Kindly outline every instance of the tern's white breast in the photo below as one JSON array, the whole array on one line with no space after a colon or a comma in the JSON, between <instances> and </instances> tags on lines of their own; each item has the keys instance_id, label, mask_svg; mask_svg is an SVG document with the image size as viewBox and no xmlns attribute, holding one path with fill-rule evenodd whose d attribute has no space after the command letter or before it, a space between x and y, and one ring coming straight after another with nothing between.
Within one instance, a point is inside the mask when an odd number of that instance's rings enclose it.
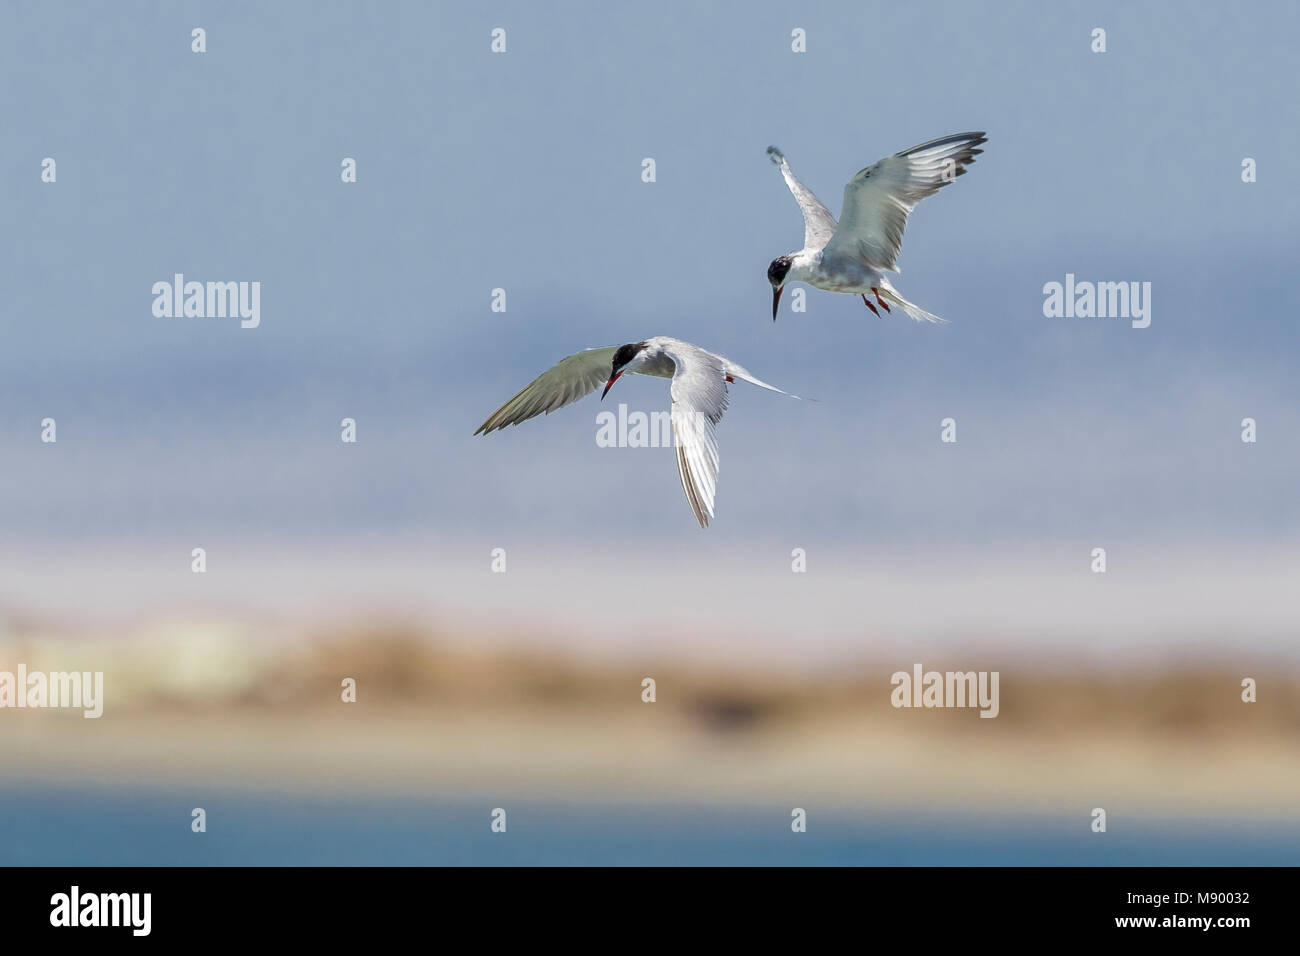
<instances>
[{"instance_id":1,"label":"tern's white breast","mask_svg":"<svg viewBox=\"0 0 1300 956\"><path fill-rule=\"evenodd\" d=\"M859 261L847 259L841 256L831 257L821 256L802 280L815 287L832 292L858 293L865 292L880 286L882 275L879 271L870 267Z\"/></svg>"}]
</instances>

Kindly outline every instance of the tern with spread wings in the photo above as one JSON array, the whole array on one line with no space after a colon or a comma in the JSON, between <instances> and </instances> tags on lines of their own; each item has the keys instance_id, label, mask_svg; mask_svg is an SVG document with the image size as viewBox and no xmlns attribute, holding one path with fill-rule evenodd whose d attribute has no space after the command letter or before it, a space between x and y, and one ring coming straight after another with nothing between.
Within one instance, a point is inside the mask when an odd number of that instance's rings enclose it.
<instances>
[{"instance_id":1,"label":"tern with spread wings","mask_svg":"<svg viewBox=\"0 0 1300 956\"><path fill-rule=\"evenodd\" d=\"M566 358L542 374L490 416L474 433L485 434L557 409L578 400L603 385L602 400L620 376L628 372L671 379L671 419L680 477L689 503L700 525L705 528L713 516L719 460L715 429L728 406L728 385L739 379L768 390L787 393L760 380L733 361L687 342L659 335L638 343L586 350Z\"/></svg>"},{"instance_id":2,"label":"tern with spread wings","mask_svg":"<svg viewBox=\"0 0 1300 956\"><path fill-rule=\"evenodd\" d=\"M860 294L868 308L878 316L877 304L888 312L892 301L914 320L936 322L945 321L902 298L886 274L899 271L896 266L907 218L917 203L965 173L987 140L984 132L969 132L938 138L885 158L857 173L845 187L841 217L838 223L823 203L797 178L784 154L773 145L766 150L773 163L778 165L803 214L805 225L804 249L773 259L767 273L773 292L773 317L775 321L784 285L798 280L828 291Z\"/></svg>"}]
</instances>

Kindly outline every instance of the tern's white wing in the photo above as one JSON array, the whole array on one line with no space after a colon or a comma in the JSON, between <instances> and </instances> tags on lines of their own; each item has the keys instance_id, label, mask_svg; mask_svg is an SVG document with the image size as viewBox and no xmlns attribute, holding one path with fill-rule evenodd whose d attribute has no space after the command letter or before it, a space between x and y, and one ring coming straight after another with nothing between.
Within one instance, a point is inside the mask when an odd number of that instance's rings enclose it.
<instances>
[{"instance_id":1,"label":"tern's white wing","mask_svg":"<svg viewBox=\"0 0 1300 956\"><path fill-rule=\"evenodd\" d=\"M888 157L860 171L846 186L839 227L824 248L825 257L841 256L864 263L875 270L894 270L908 216L919 200L932 195L965 171L982 151L976 147L987 141L984 132L969 132L939 138Z\"/></svg>"},{"instance_id":2,"label":"tern's white wing","mask_svg":"<svg viewBox=\"0 0 1300 956\"><path fill-rule=\"evenodd\" d=\"M670 389L672 400L671 414L680 476L686 496L701 526L706 527L713 515L719 460L715 430L728 405L725 362L722 358L696 346L677 340L660 340L663 351L674 361L675 369Z\"/></svg>"},{"instance_id":3,"label":"tern's white wing","mask_svg":"<svg viewBox=\"0 0 1300 956\"><path fill-rule=\"evenodd\" d=\"M549 413L581 398L603 385L610 375L612 362L617 347L606 347L587 350L565 358L537 378L497 410L476 430L475 434L486 433L527 420L540 414Z\"/></svg>"},{"instance_id":4,"label":"tern's white wing","mask_svg":"<svg viewBox=\"0 0 1300 956\"><path fill-rule=\"evenodd\" d=\"M801 208L805 223L805 234L804 247L808 250L819 250L826 246L835 232L837 224L834 217L816 195L797 178L784 154L775 146L768 146L767 153L773 163L778 165L789 188Z\"/></svg>"}]
</instances>

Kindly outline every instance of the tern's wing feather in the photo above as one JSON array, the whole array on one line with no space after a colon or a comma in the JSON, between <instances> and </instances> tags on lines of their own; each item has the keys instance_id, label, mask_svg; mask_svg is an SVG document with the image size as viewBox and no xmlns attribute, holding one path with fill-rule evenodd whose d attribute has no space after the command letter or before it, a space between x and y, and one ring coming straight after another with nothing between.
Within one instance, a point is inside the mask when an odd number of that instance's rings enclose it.
<instances>
[{"instance_id":1,"label":"tern's wing feather","mask_svg":"<svg viewBox=\"0 0 1300 956\"><path fill-rule=\"evenodd\" d=\"M537 378L498 409L476 430L475 434L488 433L558 409L583 397L598 388L608 380L616 347L607 347L587 350L565 358Z\"/></svg>"},{"instance_id":2,"label":"tern's wing feather","mask_svg":"<svg viewBox=\"0 0 1300 956\"><path fill-rule=\"evenodd\" d=\"M837 224L835 218L817 196L796 177L786 157L776 146L768 146L767 153L773 163L779 166L785 180L801 209L805 223L805 236L804 245L806 250L818 250L824 248L835 233Z\"/></svg>"},{"instance_id":3,"label":"tern's wing feather","mask_svg":"<svg viewBox=\"0 0 1300 956\"><path fill-rule=\"evenodd\" d=\"M846 186L839 227L825 247L826 257L837 255L862 262L874 269L894 271L908 215L920 200L930 196L965 172L982 150L975 148L987 141L984 132L969 132L939 138L885 158L859 172Z\"/></svg>"},{"instance_id":4,"label":"tern's wing feather","mask_svg":"<svg viewBox=\"0 0 1300 956\"><path fill-rule=\"evenodd\" d=\"M722 358L690 344L675 340L664 346L664 351L674 362L675 370L670 389L672 400L671 414L680 476L687 499L700 525L705 528L713 516L719 460L715 429L728 405L725 362Z\"/></svg>"}]
</instances>

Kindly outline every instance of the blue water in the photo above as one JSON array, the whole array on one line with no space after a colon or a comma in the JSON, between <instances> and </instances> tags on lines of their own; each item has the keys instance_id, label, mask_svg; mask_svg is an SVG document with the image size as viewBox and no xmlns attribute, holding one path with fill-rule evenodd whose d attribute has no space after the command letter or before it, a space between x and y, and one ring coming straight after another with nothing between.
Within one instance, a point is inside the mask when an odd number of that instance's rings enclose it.
<instances>
[{"instance_id":1,"label":"blue water","mask_svg":"<svg viewBox=\"0 0 1300 956\"><path fill-rule=\"evenodd\" d=\"M1205 821L1111 820L1107 834L1091 833L1087 816L980 819L898 814L822 812L810 806L807 833L791 833L788 808L727 810L664 806L613 808L509 801L506 834L492 834L488 824L493 802L258 797L241 794L204 795L11 787L0 795L0 865L1206 865L1294 865L1300 862L1300 825ZM207 833L190 832L190 810L196 805L207 810Z\"/></svg>"}]
</instances>

